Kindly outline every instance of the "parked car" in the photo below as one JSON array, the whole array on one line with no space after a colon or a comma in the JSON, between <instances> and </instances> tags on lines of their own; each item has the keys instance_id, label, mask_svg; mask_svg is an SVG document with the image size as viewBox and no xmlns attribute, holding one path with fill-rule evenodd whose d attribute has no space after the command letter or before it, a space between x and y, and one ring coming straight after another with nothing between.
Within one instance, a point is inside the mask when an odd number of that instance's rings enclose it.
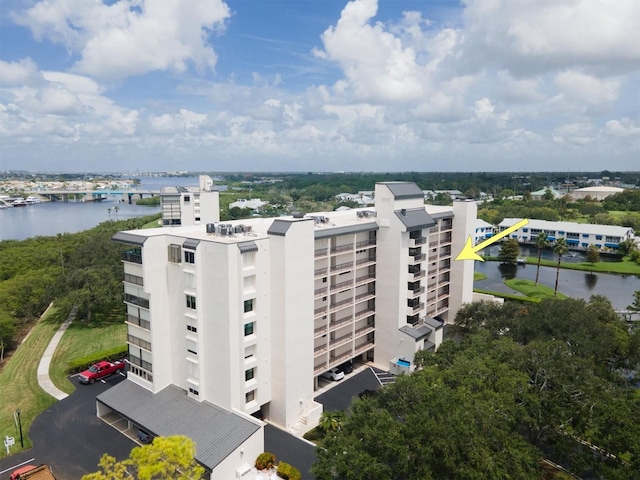
<instances>
[{"instance_id":1,"label":"parked car","mask_svg":"<svg viewBox=\"0 0 640 480\"><path fill-rule=\"evenodd\" d=\"M335 367L321 374L321 377L329 380L336 381L342 380L344 377L344 372L337 367Z\"/></svg>"},{"instance_id":2,"label":"parked car","mask_svg":"<svg viewBox=\"0 0 640 480\"><path fill-rule=\"evenodd\" d=\"M100 361L81 373L78 378L79 378L80 383L86 384L88 383L92 384L96 381L116 373L124 372L126 365L124 361L108 362L110 361Z\"/></svg>"},{"instance_id":3,"label":"parked car","mask_svg":"<svg viewBox=\"0 0 640 480\"><path fill-rule=\"evenodd\" d=\"M349 374L353 372L353 362L351 361L349 361L342 364L338 367L344 374Z\"/></svg>"},{"instance_id":4,"label":"parked car","mask_svg":"<svg viewBox=\"0 0 640 480\"><path fill-rule=\"evenodd\" d=\"M147 444L152 442L152 436L147 432L141 429L138 429L137 435L142 444Z\"/></svg>"}]
</instances>

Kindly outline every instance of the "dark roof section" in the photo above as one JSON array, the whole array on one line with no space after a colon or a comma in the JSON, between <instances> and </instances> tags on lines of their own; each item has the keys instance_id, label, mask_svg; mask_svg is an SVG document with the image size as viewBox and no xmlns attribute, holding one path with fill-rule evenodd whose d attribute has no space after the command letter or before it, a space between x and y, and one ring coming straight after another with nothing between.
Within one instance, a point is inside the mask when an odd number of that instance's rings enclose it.
<instances>
[{"instance_id":1,"label":"dark roof section","mask_svg":"<svg viewBox=\"0 0 640 480\"><path fill-rule=\"evenodd\" d=\"M399 330L415 339L417 341L422 339L429 335L432 331L432 329L424 325L416 328L408 326L402 326Z\"/></svg>"},{"instance_id":2,"label":"dark roof section","mask_svg":"<svg viewBox=\"0 0 640 480\"><path fill-rule=\"evenodd\" d=\"M148 237L142 236L129 233L121 231L112 236L112 240L121 243L132 245L142 246Z\"/></svg>"},{"instance_id":3,"label":"dark roof section","mask_svg":"<svg viewBox=\"0 0 640 480\"><path fill-rule=\"evenodd\" d=\"M424 323L437 330L438 329L443 327L444 323L442 320L435 319L433 318L427 317L424 319Z\"/></svg>"},{"instance_id":4,"label":"dark roof section","mask_svg":"<svg viewBox=\"0 0 640 480\"><path fill-rule=\"evenodd\" d=\"M188 238L188 239L183 242L182 246L183 248L195 250L198 245L200 242L200 240Z\"/></svg>"},{"instance_id":5,"label":"dark roof section","mask_svg":"<svg viewBox=\"0 0 640 480\"><path fill-rule=\"evenodd\" d=\"M125 380L99 395L97 400L135 423L150 433L161 436L178 435L186 435L196 443L196 459L210 470L214 468L252 435L261 428L258 424L236 414L206 402L198 402L188 397L182 389L172 385L155 394L129 380Z\"/></svg>"},{"instance_id":6,"label":"dark roof section","mask_svg":"<svg viewBox=\"0 0 640 480\"><path fill-rule=\"evenodd\" d=\"M424 208L420 207L421 208L409 209L403 209L395 211L396 215L405 226L407 231L417 230L434 226L437 224L429 214L428 214Z\"/></svg>"},{"instance_id":7,"label":"dark roof section","mask_svg":"<svg viewBox=\"0 0 640 480\"><path fill-rule=\"evenodd\" d=\"M316 240L317 239L331 237L351 233L361 232L362 231L377 230L379 227L376 222L368 222L364 223L346 226L333 228L329 227L315 230L314 236Z\"/></svg>"},{"instance_id":8,"label":"dark roof section","mask_svg":"<svg viewBox=\"0 0 640 480\"><path fill-rule=\"evenodd\" d=\"M276 219L271 225L268 230L267 233L270 235L285 236L292 222L279 219Z\"/></svg>"},{"instance_id":9,"label":"dark roof section","mask_svg":"<svg viewBox=\"0 0 640 480\"><path fill-rule=\"evenodd\" d=\"M258 251L258 247L256 243L253 241L249 241L245 242L239 242L237 245L239 249L241 254L257 251Z\"/></svg>"},{"instance_id":10,"label":"dark roof section","mask_svg":"<svg viewBox=\"0 0 640 480\"><path fill-rule=\"evenodd\" d=\"M446 212L442 212L430 213L429 215L435 220L445 218L453 218L454 216L452 211L448 211Z\"/></svg>"},{"instance_id":11,"label":"dark roof section","mask_svg":"<svg viewBox=\"0 0 640 480\"><path fill-rule=\"evenodd\" d=\"M415 183L411 182L381 182L382 184L387 186L394 196L395 199L404 199L417 198L424 199L424 193Z\"/></svg>"}]
</instances>

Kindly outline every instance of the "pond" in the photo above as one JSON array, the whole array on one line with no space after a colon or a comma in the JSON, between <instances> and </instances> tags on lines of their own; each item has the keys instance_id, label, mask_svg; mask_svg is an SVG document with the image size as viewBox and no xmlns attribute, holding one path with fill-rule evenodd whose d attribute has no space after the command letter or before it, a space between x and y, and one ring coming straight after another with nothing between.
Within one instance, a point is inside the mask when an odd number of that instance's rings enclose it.
<instances>
[{"instance_id":1,"label":"pond","mask_svg":"<svg viewBox=\"0 0 640 480\"><path fill-rule=\"evenodd\" d=\"M597 273L564 269L560 269L558 291L568 296L587 300L593 295L602 295L608 298L616 310L625 310L633 301L633 295L635 291L640 290L640 277L633 275L624 275ZM489 278L474 283L474 287L498 292L515 294L519 293L503 284L504 280L512 278L535 280L537 266L522 264L502 264L498 262L483 262L475 261L475 271L486 274ZM556 268L540 266L539 282L554 289L556 276Z\"/></svg>"}]
</instances>

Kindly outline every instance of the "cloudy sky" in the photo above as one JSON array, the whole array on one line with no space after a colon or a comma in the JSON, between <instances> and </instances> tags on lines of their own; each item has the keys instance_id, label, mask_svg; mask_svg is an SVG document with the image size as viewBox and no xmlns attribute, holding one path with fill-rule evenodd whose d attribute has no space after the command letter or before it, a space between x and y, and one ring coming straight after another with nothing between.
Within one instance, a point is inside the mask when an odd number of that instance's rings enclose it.
<instances>
[{"instance_id":1,"label":"cloudy sky","mask_svg":"<svg viewBox=\"0 0 640 480\"><path fill-rule=\"evenodd\" d=\"M0 0L0 169L69 171L176 170L229 171L531 171L640 170L640 0L208 0Z\"/></svg>"}]
</instances>

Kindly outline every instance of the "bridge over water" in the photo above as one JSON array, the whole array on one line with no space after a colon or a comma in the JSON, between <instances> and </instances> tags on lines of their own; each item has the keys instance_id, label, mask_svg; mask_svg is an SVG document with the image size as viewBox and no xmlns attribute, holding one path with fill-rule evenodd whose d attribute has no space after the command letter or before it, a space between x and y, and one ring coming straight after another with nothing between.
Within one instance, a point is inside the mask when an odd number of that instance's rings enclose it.
<instances>
[{"instance_id":1,"label":"bridge over water","mask_svg":"<svg viewBox=\"0 0 640 480\"><path fill-rule=\"evenodd\" d=\"M111 197L120 197L120 202L128 204L135 204L139 199L159 196L160 192L157 190L49 190L45 191L31 191L26 193L32 196L36 196L46 201L74 202L79 203L101 201Z\"/></svg>"}]
</instances>

